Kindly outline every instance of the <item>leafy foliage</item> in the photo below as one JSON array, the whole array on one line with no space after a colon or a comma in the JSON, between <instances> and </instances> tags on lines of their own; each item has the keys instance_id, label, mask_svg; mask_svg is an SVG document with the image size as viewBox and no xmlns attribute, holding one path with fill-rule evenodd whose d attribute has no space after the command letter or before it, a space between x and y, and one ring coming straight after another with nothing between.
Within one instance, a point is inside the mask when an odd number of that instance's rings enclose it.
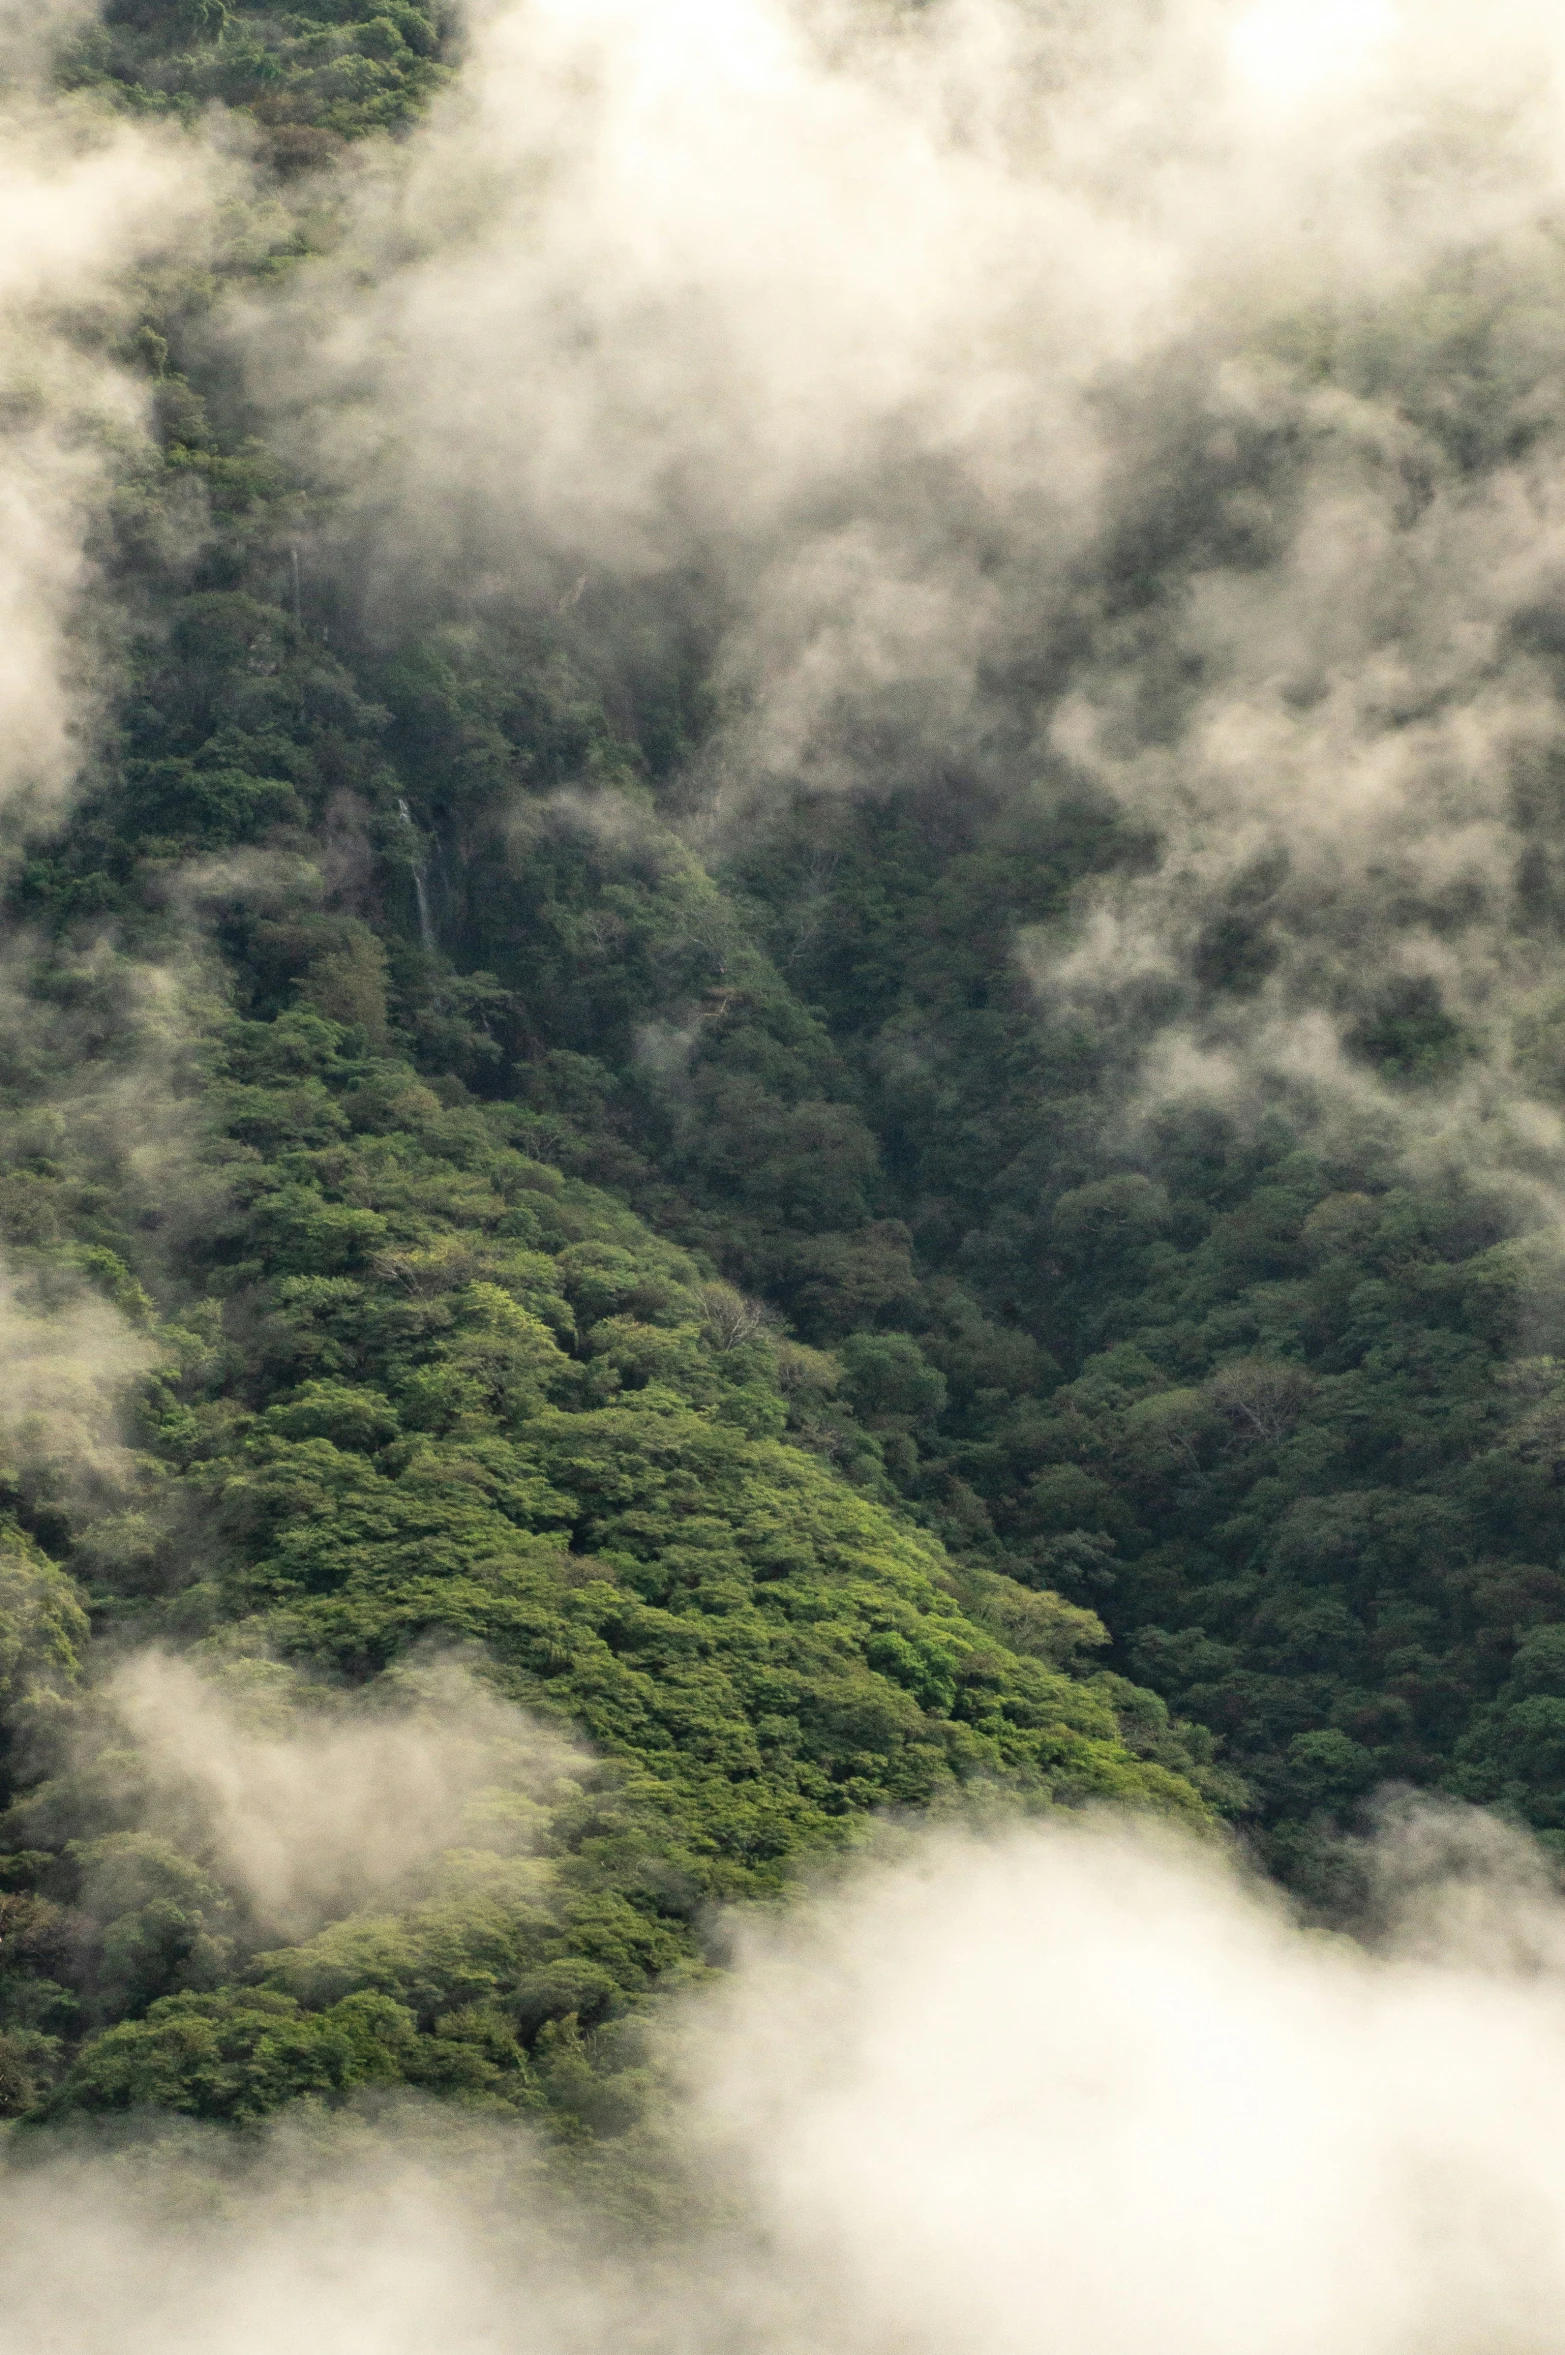
<instances>
[{"instance_id":1,"label":"leafy foliage","mask_svg":"<svg viewBox=\"0 0 1565 2355\"><path fill-rule=\"evenodd\" d=\"M100 21L74 41L61 70L65 86L105 91L127 110L192 115L213 101L246 109L261 129L269 159L284 172L326 165L348 139L403 126L440 85L446 10L409 0L312 0L310 5L283 9L247 0L110 0Z\"/></svg>"},{"instance_id":2,"label":"leafy foliage","mask_svg":"<svg viewBox=\"0 0 1565 2355\"><path fill-rule=\"evenodd\" d=\"M1126 1042L1040 1010L1016 951L1091 876L1145 855L1122 818L1069 784L1002 793L973 778L876 797L796 795L703 860L679 831L687 758L713 717L702 635L587 609L423 613L389 643L362 626L356 584L314 565L312 499L236 411L200 333L206 286L162 288L139 345L159 409L160 449L119 486L110 569L137 617L116 721L68 830L32 843L13 884L0 1137L0 1238L43 1302L89 1296L146 1341L129 1445L65 1450L23 1413L0 1432L0 1679L8 1741L0 1884L0 2110L34 2118L150 2105L235 2122L393 2082L540 2116L567 2138L621 2131L645 2096L644 2007L708 1965L713 1903L769 1895L886 1809L1114 1801L1237 1818L1278 1872L1329 1906L1356 1807L1388 1777L1499 1804L1565 1844L1565 1593L1557 1504L1565 1450L1565 1284L1558 1254L1457 1181L1416 1187L1370 1146L1333 1155L1274 1121L1181 1113L1129 1152L1114 1121ZM348 1707L442 1646L476 1655L497 1692L589 1744L522 1851L484 1828L394 1903L342 1912L280 1944L210 1840L158 1826L127 1738L100 1714L98 1670L145 1640L188 1649L218 1677L269 1662ZM339 139L398 129L444 75L442 23L402 0L279 11L205 0L124 0L67 55L65 79L133 109L249 108L281 173L327 162ZM1365 1007L1353 1048L1397 1087L1430 1086L1469 1050L1428 989ZM1266 969L1263 931L1242 908L1214 921L1196 956L1201 986L1244 996ZM1561 1069L1558 1014L1538 1014L1529 1054Z\"/></svg>"}]
</instances>

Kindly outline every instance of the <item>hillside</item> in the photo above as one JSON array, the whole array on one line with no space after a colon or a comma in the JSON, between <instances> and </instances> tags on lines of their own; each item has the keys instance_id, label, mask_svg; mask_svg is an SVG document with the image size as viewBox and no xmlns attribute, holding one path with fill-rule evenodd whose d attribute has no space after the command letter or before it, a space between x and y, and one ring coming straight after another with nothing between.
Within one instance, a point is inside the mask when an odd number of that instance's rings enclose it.
<instances>
[{"instance_id":1,"label":"hillside","mask_svg":"<svg viewBox=\"0 0 1565 2355\"><path fill-rule=\"evenodd\" d=\"M1193 882L1142 964L1121 935L1110 982L1059 981L1087 921L1172 872L1171 821L1115 787L1113 763L1039 752L1036 711L1158 637L1193 580L1253 582L1282 562L1306 429L1255 413L1211 456L1208 414L1155 401L1169 445L1073 574L1047 649L1017 628L984 649L982 724L923 723L860 683L832 747L742 780L724 546L488 581L484 548L393 582L368 522L247 354L354 244L355 155L393 153L464 68L455 22L403 0L271 9L211 0L117 0L52 57L49 104L241 155L204 254L143 269L127 316L71 328L138 389L153 426L123 435L89 539L103 666L66 808L10 807L0 1194L10 1360L0 1619L7 1811L0 1825L0 2107L29 2121L150 2106L245 2123L295 2098L393 2082L549 2117L565 2137L615 2132L638 2113L646 2006L715 1959L722 1903L773 1896L884 1812L1129 1805L1232 1828L1310 1906L1349 1908L1363 1803L1389 1782L1483 1801L1565 1845L1565 1272L1546 1195L1553 1147L1465 1149L1503 1124L1470 1093L1483 1072L1559 1112L1557 780L1544 751L1509 804L1517 882L1499 915L1455 874L1369 872L1384 921L1264 846ZM160 1816L113 1680L147 1646L188 1657L243 1724L285 1727L416 1697L452 1651L482 1685L584 1747L531 1794L528 1840L472 1835L398 1904L347 1906L285 1938L208 1842ZM1537 434L1555 343L1479 270L1386 316L1268 318L1269 357L1337 464L1354 401L1397 423L1360 462L1473 503ZM1147 1042L1197 1036L1213 1057L1271 1017L1284 984L1329 1005L1354 1108L1339 1118L1298 1072L1162 1093L1141 1075ZM1137 680L1142 765L1175 740L1182 657L1165 649ZM910 537L956 534L927 452L897 494ZM1552 684L1560 642L1530 606L1498 630ZM1026 552L983 554L1024 603ZM1461 963L1482 920L1487 1000Z\"/></svg>"},{"instance_id":2,"label":"hillside","mask_svg":"<svg viewBox=\"0 0 1565 2355\"><path fill-rule=\"evenodd\" d=\"M246 2121L292 2096L397 2080L604 2127L635 2113L635 2006L700 1963L714 1902L768 1892L874 1810L922 1808L986 1783L1032 1806L1113 1799L1197 1816L1208 1749L1096 1659L1107 1637L1093 1614L945 1549L887 1477L939 1423L947 1381L894 1326L861 1329L862 1263L912 1283L905 1230L872 1212L874 1150L827 1032L751 945L749 917L658 824L648 745L550 643L530 646L500 719L452 664L440 624L387 658L358 645L345 592L295 593L308 498L250 430L206 405L199 353L211 282L178 283L132 341L154 386L159 436L119 492L107 562L132 630L123 685L69 823L34 836L13 879L2 1205L13 1310L42 1369L11 1429L3 1659L12 1733L5 1895L4 2098L12 2114L152 2105ZM587 1738L594 1760L549 1811L546 1872L467 1852L410 1912L344 1917L284 1952L194 1837L149 1829L145 1780L101 1765L95 1678L147 1642L188 1652L255 1713L367 1688L400 1658L476 1647L493 1689ZM252 109L286 171L398 119L440 73L436 29L416 11L320 17L124 8L65 54L62 82L140 113L218 101ZM680 1180L606 1137L599 1110L637 1024L731 968L722 1028L728 1064L780 1072L741 1142L780 1242L810 1261L818 1304L791 1336L784 1298ZM511 822L517 762L542 813L542 855L520 889L492 868L494 942L445 908L489 863L480 834ZM645 835L619 860L547 814L550 788L589 772L622 784ZM125 1450L106 1443L91 1296L120 1312L120 1355L142 1363ZM167 523L195 482L205 518L196 556ZM978 1354L1030 1349L961 1302ZM316 1683L281 1688L270 1663L295 1663Z\"/></svg>"}]
</instances>

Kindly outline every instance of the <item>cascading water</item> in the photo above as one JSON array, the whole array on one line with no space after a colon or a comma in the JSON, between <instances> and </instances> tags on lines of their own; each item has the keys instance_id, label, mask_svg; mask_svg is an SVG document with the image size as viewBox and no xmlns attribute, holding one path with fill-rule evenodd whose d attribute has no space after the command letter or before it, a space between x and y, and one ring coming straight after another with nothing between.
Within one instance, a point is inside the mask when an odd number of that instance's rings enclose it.
<instances>
[{"instance_id":1,"label":"cascading water","mask_svg":"<svg viewBox=\"0 0 1565 2355\"><path fill-rule=\"evenodd\" d=\"M437 944L431 913L426 870L427 853L405 798L399 797L397 804L399 816L414 838L413 874L421 941L424 948L432 950Z\"/></svg>"}]
</instances>

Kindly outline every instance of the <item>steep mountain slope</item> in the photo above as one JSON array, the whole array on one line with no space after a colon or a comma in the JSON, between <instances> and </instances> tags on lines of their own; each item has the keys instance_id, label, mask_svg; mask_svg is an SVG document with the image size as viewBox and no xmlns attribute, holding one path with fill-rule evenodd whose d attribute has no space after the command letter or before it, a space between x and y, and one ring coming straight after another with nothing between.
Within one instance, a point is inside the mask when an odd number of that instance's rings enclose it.
<instances>
[{"instance_id":1,"label":"steep mountain slope","mask_svg":"<svg viewBox=\"0 0 1565 2355\"><path fill-rule=\"evenodd\" d=\"M1203 670L1177 633L1214 579L1259 596L1311 446L1394 475L1398 528L1414 533L1444 469L1476 501L1545 429L1551 315L1538 289L1428 288L1377 318L1269 322L1274 414L1171 405L1119 535L1080 560L1054 638L994 658L979 741L909 744L872 704L848 718L854 773L724 796L736 690L723 662L720 554L559 583L383 579L372 535L259 404L232 313L287 288L342 237L347 141L398 137L460 66L455 25L401 1L285 10L134 0L64 46L56 74L74 108L163 122L252 151L202 265L149 272L119 357L156 415L152 440L125 439L92 550L117 653L69 819L28 825L10 874L0 1211L10 1355L0 1666L8 1708L0 2095L13 2115L159 2106L248 2120L297 2095L398 2082L549 2114L567 2135L622 2127L642 2099L641 2008L710 1958L714 1903L773 1893L884 1810L1122 1802L1237 1823L1275 1871L1327 1911L1350 1905L1360 1804L1389 1780L1493 1802L1565 1841L1565 1598L1560 1521L1565 1293L1553 1222L1463 1139L1465 1073L1500 1067L1459 984L1469 931L1534 976L1507 1007L1506 1071L1544 1107L1560 1102L1558 786L1542 754L1512 795L1516 881L1501 921L1466 872L1362 886L1446 962L1413 959L1280 851L1199 889L1149 954L1127 924L1112 985L1067 978L1085 927L1158 879L1171 832L1038 727L1092 665L1152 641L1124 730L1153 771ZM238 1742L409 1711L441 1739L444 1653L591 1753L496 1754L486 1798L410 1881L279 1912L212 1832L160 1798L160 1720L124 1700L123 1664L150 1644L191 1654ZM1306 1084L1234 1077L1236 1044L1277 1017L1277 975L1324 994L1362 1117L1327 1119ZM1225 1085L1153 1088L1147 1043L1199 1039ZM1552 681L1555 624L1530 608L1493 633Z\"/></svg>"},{"instance_id":2,"label":"steep mountain slope","mask_svg":"<svg viewBox=\"0 0 1565 2355\"><path fill-rule=\"evenodd\" d=\"M9 1423L1 1660L10 1704L4 1910L3 2100L17 2114L153 2106L253 2120L296 2095L402 2083L553 2115L563 2131L613 2130L640 2100L633 2016L644 1998L700 1968L714 1902L768 1893L880 1809L1119 1800L1201 1819L1211 1745L1179 1733L1151 1694L1097 1668L1090 1613L976 1563L960 1564L901 1510L881 1466L944 1397L914 1346L871 1331L839 1361L720 1277L721 1231L697 1232L672 1147L660 1192L645 1154L600 1169L595 1051L630 1054L636 1023L722 969L724 940L765 1005L755 1037L805 1102L776 1214L780 1245L814 1268L813 1342L855 1324L852 1268L908 1249L847 1181L848 1228L815 1212L844 1183L831 1164L838 1134L874 1160L821 1024L742 943L746 919L657 821L647 783L659 720L612 721L591 676L546 638L512 672L507 732L476 749L439 626L390 656L359 642L345 592L300 584L301 492L201 360L214 286L198 277L150 291L133 347L152 385L157 445L138 456L102 555L127 632L126 676L69 823L27 845L11 893L3 1224L11 1289L8 1333L30 1366ZM566 1763L501 1762L479 1818L440 1863L356 1911L340 1891L288 1922L159 1783L159 1741L176 1737L127 1713L115 1664L150 1644L187 1652L235 1715L230 1744L260 1728L374 1725L451 1647L498 1693L587 1741ZM393 123L441 71L429 21L407 10L316 18L112 9L67 55L63 78L134 111L244 105L267 127L271 169L319 163L336 138ZM548 795L573 778L619 782L646 827L596 868L593 835L555 817ZM481 887L486 833L529 826L535 857L491 872L486 966L452 954L451 900ZM131 1379L130 1422L117 1431L110 1391Z\"/></svg>"}]
</instances>

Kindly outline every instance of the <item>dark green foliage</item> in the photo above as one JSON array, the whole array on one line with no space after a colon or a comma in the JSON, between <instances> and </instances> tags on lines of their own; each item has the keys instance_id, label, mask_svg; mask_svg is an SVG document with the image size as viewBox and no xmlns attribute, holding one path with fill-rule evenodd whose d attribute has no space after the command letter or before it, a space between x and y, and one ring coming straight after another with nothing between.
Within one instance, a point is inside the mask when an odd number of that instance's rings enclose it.
<instances>
[{"instance_id":1,"label":"dark green foliage","mask_svg":"<svg viewBox=\"0 0 1565 2355\"><path fill-rule=\"evenodd\" d=\"M0 1466L0 1669L8 1843L0 1860L0 2115L160 2107L232 2122L393 2082L542 2117L568 2137L620 2130L645 2096L644 2009L709 1966L713 1905L771 1895L886 1810L1116 1801L1237 1818L1280 1872L1325 1902L1355 1810L1386 1779L1441 1787L1508 1810L1565 1844L1565 1263L1471 1186L1411 1183L1373 1147L1331 1155L1280 1120L1186 1111L1128 1145L1118 1114L1135 1041L1039 1006L1018 947L1061 921L1081 880L1143 865L1148 845L1077 784L951 776L889 794L786 795L700 858L677 827L714 697L690 584L659 581L589 626L578 611L435 611L368 629L360 583L317 556L319 517L202 358L200 288L171 295L136 344L157 401L159 450L120 485L106 566L136 619L115 721L69 828L30 845L6 910L19 945L0 1073L0 1235L14 1279L48 1321L98 1314L144 1349L129 1456L89 1414L7 1430ZM200 1833L160 1822L143 1773L92 1697L98 1667L147 1639L193 1652L213 1676L280 1662L342 1708L369 1707L410 1662L458 1649L497 1693L591 1748L550 1790L532 1846L475 1840L379 1909L350 1909L280 1940ZM212 0L124 0L68 56L65 78L133 108L249 107L280 169L326 163L339 139L399 127L441 82L444 22L400 0L274 10ZM1430 982L1413 981L1352 1016L1352 1051L1408 1097L1449 1080L1472 1050ZM1277 873L1262 865L1209 912L1192 949L1192 987L1243 1000L1274 970ZM1565 1024L1538 1010L1519 1045L1541 1089L1565 1087Z\"/></svg>"},{"instance_id":2,"label":"dark green foliage","mask_svg":"<svg viewBox=\"0 0 1565 2355\"><path fill-rule=\"evenodd\" d=\"M444 78L440 59L449 15L441 0L318 0L283 8L247 0L108 0L101 22L75 40L61 68L65 86L102 90L134 111L191 113L215 101L246 108L261 127L270 159L285 172L326 165L347 139L404 126Z\"/></svg>"},{"instance_id":3,"label":"dark green foliage","mask_svg":"<svg viewBox=\"0 0 1565 2355\"><path fill-rule=\"evenodd\" d=\"M356 1058L347 1032L307 1012L233 1031L223 1101L247 1149L229 1165L236 1204L207 1285L227 1298L224 1345L196 1353L151 1409L147 1435L204 1505L194 1526L222 1531L226 1559L207 1606L226 1619L261 1613L272 1641L360 1676L432 1633L484 1643L519 1696L566 1712L608 1750L637 1757L711 1873L737 1887L856 1807L925 1800L954 1772L1008 1770L1082 1792L1119 1771L1093 1749L1113 1723L1089 1696L1018 1660L999 1684L962 1675L975 1640L942 1590L939 1552L785 1437L775 1344L764 1332L714 1348L711 1295L693 1265L607 1199L522 1153L529 1116L470 1104L448 1109L404 1067ZM881 1391L928 1414L944 1390L912 1344L896 1336L865 1348L890 1364Z\"/></svg>"},{"instance_id":4,"label":"dark green foliage","mask_svg":"<svg viewBox=\"0 0 1565 2355\"><path fill-rule=\"evenodd\" d=\"M256 2120L290 2098L339 2096L366 2084L403 2082L416 2049L413 2017L401 2006L378 1994L358 1993L323 2011L307 2015L288 1997L264 1988L215 1994L176 1994L159 1997L141 2018L110 2029L87 2046L60 2090L60 2103L106 2111L156 2106L210 2120L240 2123Z\"/></svg>"},{"instance_id":5,"label":"dark green foliage","mask_svg":"<svg viewBox=\"0 0 1565 2355\"><path fill-rule=\"evenodd\" d=\"M989 1783L1034 1806L1103 1797L1194 1813L1205 1756L1127 1685L1088 1675L1102 1631L1091 1615L944 1553L896 1510L887 1464L911 1463L946 1406L948 1379L906 1334L850 1334L839 1361L789 1339L751 1300L567 1165L613 1173L656 1204L640 1150L615 1165L603 1120L614 1000L577 1046L524 1048L514 988L455 976L420 943L382 709L275 604L200 582L182 591L126 705L123 759L94 804L25 871L21 900L50 930L29 971L35 1022L71 1043L77 1086L141 1057L129 960L108 961L124 990L83 989L79 874L102 875L125 942L183 937L163 879L173 859L260 839L278 864L258 897L244 868L196 870L223 961L172 1089L191 1120L177 1204L141 1198L113 1140L69 1104L42 1159L28 1129L57 1096L47 1053L15 1072L12 1160L40 1267L67 1248L100 1287L135 1304L127 1260L145 1268L167 1313L135 1435L147 1473L131 1508L74 1510L49 1527L86 1581L105 1637L270 1651L353 1688L430 1643L480 1648L502 1693L590 1738L602 1765L553 1821L546 1884L482 1858L398 1913L343 1917L290 1950L266 1944L212 1857L141 1830L94 1780L14 1778L13 1838L37 1844L26 1915L38 1950L11 1992L7 2033L38 2038L14 2099L57 2111L155 2104L242 2121L296 2094L332 2101L384 2079L546 2113L567 2133L623 2125L639 2103L634 2007L701 1964L704 1908L781 1887L799 1857L843 1843L875 1808L928 1806ZM697 906L740 937L714 886L649 820L648 924ZM335 822L361 846L345 891L309 868ZM251 828L255 802L228 784L265 767L296 796ZM786 1247L799 1203L772 1192L764 1232ZM795 1147L800 1185L819 1181L820 1128ZM213 776L201 831L172 831ZM845 1243L881 1232L851 1197ZM597 847L563 834L564 877ZM668 1002L654 962L636 1012ZM885 1247L912 1283L906 1238ZM758 986L788 1001L752 952Z\"/></svg>"}]
</instances>

